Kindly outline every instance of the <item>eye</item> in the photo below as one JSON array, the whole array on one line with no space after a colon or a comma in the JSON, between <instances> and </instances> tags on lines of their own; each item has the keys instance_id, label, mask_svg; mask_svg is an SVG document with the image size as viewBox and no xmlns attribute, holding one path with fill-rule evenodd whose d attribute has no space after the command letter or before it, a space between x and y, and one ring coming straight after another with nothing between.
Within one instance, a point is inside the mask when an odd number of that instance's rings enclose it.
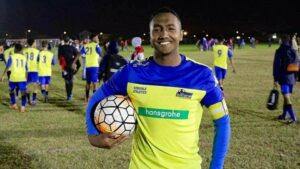
<instances>
[{"instance_id":1,"label":"eye","mask_svg":"<svg viewBox=\"0 0 300 169\"><path fill-rule=\"evenodd\" d=\"M159 27L155 27L153 30L153 32L159 32L161 29Z\"/></svg>"},{"instance_id":2,"label":"eye","mask_svg":"<svg viewBox=\"0 0 300 169\"><path fill-rule=\"evenodd\" d=\"M168 30L170 31L174 31L177 30L173 27L169 27Z\"/></svg>"}]
</instances>

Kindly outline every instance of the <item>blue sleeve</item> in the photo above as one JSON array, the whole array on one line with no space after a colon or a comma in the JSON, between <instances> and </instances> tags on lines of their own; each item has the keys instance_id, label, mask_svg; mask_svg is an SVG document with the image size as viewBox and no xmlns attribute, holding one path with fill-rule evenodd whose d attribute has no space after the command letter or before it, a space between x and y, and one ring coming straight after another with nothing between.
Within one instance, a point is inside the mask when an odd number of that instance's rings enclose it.
<instances>
[{"instance_id":1,"label":"blue sleeve","mask_svg":"<svg viewBox=\"0 0 300 169\"><path fill-rule=\"evenodd\" d=\"M6 65L7 68L11 67L12 63L12 60L10 56L9 58Z\"/></svg>"},{"instance_id":2,"label":"blue sleeve","mask_svg":"<svg viewBox=\"0 0 300 169\"><path fill-rule=\"evenodd\" d=\"M53 55L52 62L51 64L54 65L56 64L56 61L54 56Z\"/></svg>"},{"instance_id":3,"label":"blue sleeve","mask_svg":"<svg viewBox=\"0 0 300 169\"><path fill-rule=\"evenodd\" d=\"M231 58L233 57L233 53L232 53L231 49L228 49L228 57Z\"/></svg>"},{"instance_id":4,"label":"blue sleeve","mask_svg":"<svg viewBox=\"0 0 300 169\"><path fill-rule=\"evenodd\" d=\"M96 49L97 55L98 53L101 57L101 52L102 54L101 49L97 44Z\"/></svg>"},{"instance_id":5,"label":"blue sleeve","mask_svg":"<svg viewBox=\"0 0 300 169\"><path fill-rule=\"evenodd\" d=\"M122 95L127 95L127 90L128 72L128 65L116 73L107 81L94 93L89 102L86 111L86 120L87 134L90 135L99 135L100 133L96 128L93 121L93 113L92 111L97 103L103 99L111 95L119 94Z\"/></svg>"},{"instance_id":6,"label":"blue sleeve","mask_svg":"<svg viewBox=\"0 0 300 169\"><path fill-rule=\"evenodd\" d=\"M280 69L280 56L278 51L276 51L273 64L273 73L274 81L278 82L279 81Z\"/></svg>"},{"instance_id":7,"label":"blue sleeve","mask_svg":"<svg viewBox=\"0 0 300 169\"><path fill-rule=\"evenodd\" d=\"M108 57L111 57L109 55L105 55L102 59L100 63L99 70L99 82L102 78L103 74L105 71L106 65L107 67Z\"/></svg>"},{"instance_id":8,"label":"blue sleeve","mask_svg":"<svg viewBox=\"0 0 300 169\"><path fill-rule=\"evenodd\" d=\"M83 46L80 51L80 52L82 55L86 54L86 52L84 46Z\"/></svg>"},{"instance_id":9,"label":"blue sleeve","mask_svg":"<svg viewBox=\"0 0 300 169\"><path fill-rule=\"evenodd\" d=\"M215 132L214 143L213 141L212 160L210 165L210 169L222 169L228 149L230 139L231 131L230 123L230 119L229 115L226 115L219 119L215 120L214 119Z\"/></svg>"},{"instance_id":10,"label":"blue sleeve","mask_svg":"<svg viewBox=\"0 0 300 169\"><path fill-rule=\"evenodd\" d=\"M206 72L207 77L204 79L209 79L206 82L206 88L205 90L207 91L206 94L202 100L201 99L201 104L207 107L223 100L223 96L222 92L214 75L212 71L210 70Z\"/></svg>"}]
</instances>

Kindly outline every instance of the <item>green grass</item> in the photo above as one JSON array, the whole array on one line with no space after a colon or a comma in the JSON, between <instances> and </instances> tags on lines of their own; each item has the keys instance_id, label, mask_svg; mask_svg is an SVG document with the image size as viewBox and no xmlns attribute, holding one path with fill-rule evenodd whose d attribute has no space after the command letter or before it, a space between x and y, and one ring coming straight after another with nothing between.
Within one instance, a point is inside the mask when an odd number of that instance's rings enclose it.
<instances>
[{"instance_id":1,"label":"green grass","mask_svg":"<svg viewBox=\"0 0 300 169\"><path fill-rule=\"evenodd\" d=\"M49 103L42 103L42 98L39 93L37 107L27 106L28 113L23 114L9 109L9 102L7 81L0 83L0 168L79 168L101 168L105 169L112 168L128 168L131 146L131 138L119 146L109 150L93 148L87 140L85 129L84 83L78 73L74 88L74 99L71 103L65 100L64 82L61 77L59 66L56 64L49 93ZM226 159L225 168L230 169L273 169L300 168L300 124L292 125L287 125L275 119L281 113L282 97L280 98L279 109L275 111L267 111L266 106L266 100L273 85L272 72L272 61L276 47L269 48L265 45L259 45L256 49L252 49L248 46L244 49L234 51L237 74L232 74L230 65L225 83L225 94L231 117L232 134L229 152ZM200 153L203 159L202 168L208 168L210 159L213 136L213 125L209 113L205 113L200 129ZM199 52L194 45L182 45L180 51L196 61L212 66L212 52ZM293 101L297 116L300 118L300 87L298 83L294 88ZM146 45L144 54L148 56L152 54L152 49ZM130 51L123 51L122 55L130 57ZM4 67L0 62L1 74Z\"/></svg>"}]
</instances>

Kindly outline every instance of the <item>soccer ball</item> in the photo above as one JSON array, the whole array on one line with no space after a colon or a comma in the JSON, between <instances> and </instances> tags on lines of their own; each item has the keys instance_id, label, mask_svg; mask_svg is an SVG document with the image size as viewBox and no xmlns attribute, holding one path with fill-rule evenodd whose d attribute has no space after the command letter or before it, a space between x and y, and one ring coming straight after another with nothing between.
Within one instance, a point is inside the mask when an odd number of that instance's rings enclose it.
<instances>
[{"instance_id":1,"label":"soccer ball","mask_svg":"<svg viewBox=\"0 0 300 169\"><path fill-rule=\"evenodd\" d=\"M124 135L126 136L132 134L135 128L136 124L135 110L129 98L121 95L112 95L100 101L96 107L96 108L94 112L94 122L98 130L102 133L114 132L120 135Z\"/></svg>"}]
</instances>

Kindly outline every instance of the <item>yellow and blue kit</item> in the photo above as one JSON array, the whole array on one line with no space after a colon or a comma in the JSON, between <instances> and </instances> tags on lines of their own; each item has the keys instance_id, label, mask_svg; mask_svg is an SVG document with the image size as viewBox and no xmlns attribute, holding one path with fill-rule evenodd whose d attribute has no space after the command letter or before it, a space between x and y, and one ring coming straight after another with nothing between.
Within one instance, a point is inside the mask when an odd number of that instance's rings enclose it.
<instances>
[{"instance_id":1,"label":"yellow and blue kit","mask_svg":"<svg viewBox=\"0 0 300 169\"><path fill-rule=\"evenodd\" d=\"M27 58L28 73L27 82L30 83L37 83L38 81L38 66L39 52L40 52L39 50L35 48L29 47L30 48L25 48L23 51L23 53Z\"/></svg>"},{"instance_id":2,"label":"yellow and blue kit","mask_svg":"<svg viewBox=\"0 0 300 169\"><path fill-rule=\"evenodd\" d=\"M222 168L228 147L230 135L230 125L228 111L221 91L210 68L204 65L200 64L188 59L182 54L180 65L174 67L170 66L161 66L154 61L153 57L141 62L136 61L127 65L122 69L116 73L98 89L96 93L92 96L87 108L86 119L87 131L88 135L97 135L101 134L96 128L93 122L93 110L96 104L106 97L117 94L129 96L136 110L137 123L137 127L133 137L132 152L130 164L129 168L133 169L150 168L154 169L167 168L197 169L201 168L201 158L198 153L199 151L199 128L203 112L202 105L208 107L211 113L215 126L215 134L211 168Z\"/></svg>"},{"instance_id":3,"label":"yellow and blue kit","mask_svg":"<svg viewBox=\"0 0 300 169\"><path fill-rule=\"evenodd\" d=\"M233 55L231 51L227 46L223 45L214 45L213 48L214 62L215 74L218 80L220 80L225 79L227 67L227 59L228 57L231 58L233 57Z\"/></svg>"},{"instance_id":4,"label":"yellow and blue kit","mask_svg":"<svg viewBox=\"0 0 300 169\"><path fill-rule=\"evenodd\" d=\"M100 60L101 53L101 49L99 45L97 43L93 42L87 44L82 48L81 49L81 54L85 56L86 75L86 79L88 83L93 82L98 82L98 72Z\"/></svg>"},{"instance_id":5,"label":"yellow and blue kit","mask_svg":"<svg viewBox=\"0 0 300 169\"><path fill-rule=\"evenodd\" d=\"M52 52L48 51L41 51L39 54L38 72L39 76L39 83L42 85L46 85L50 84L52 72L52 65L55 65L55 58Z\"/></svg>"}]
</instances>

